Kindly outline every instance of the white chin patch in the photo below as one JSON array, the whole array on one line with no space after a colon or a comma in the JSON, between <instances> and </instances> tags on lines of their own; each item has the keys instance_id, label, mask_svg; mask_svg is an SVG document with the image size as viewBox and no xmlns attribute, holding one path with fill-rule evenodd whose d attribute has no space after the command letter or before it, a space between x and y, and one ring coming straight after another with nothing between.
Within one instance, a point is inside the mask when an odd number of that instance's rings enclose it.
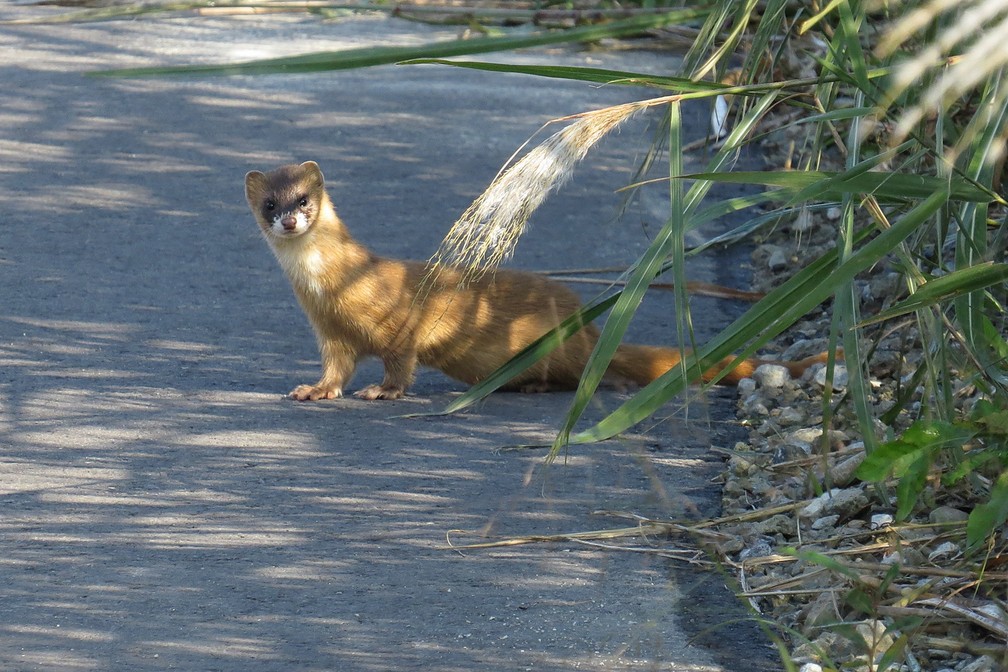
<instances>
[{"instance_id":1,"label":"white chin patch","mask_svg":"<svg viewBox=\"0 0 1008 672\"><path fill-rule=\"evenodd\" d=\"M271 224L271 232L277 236L293 236L303 234L308 228L308 220L304 213L299 212L294 214L295 220L295 227L292 229L285 229L282 222L286 218L290 217L290 213L284 213L275 217Z\"/></svg>"}]
</instances>

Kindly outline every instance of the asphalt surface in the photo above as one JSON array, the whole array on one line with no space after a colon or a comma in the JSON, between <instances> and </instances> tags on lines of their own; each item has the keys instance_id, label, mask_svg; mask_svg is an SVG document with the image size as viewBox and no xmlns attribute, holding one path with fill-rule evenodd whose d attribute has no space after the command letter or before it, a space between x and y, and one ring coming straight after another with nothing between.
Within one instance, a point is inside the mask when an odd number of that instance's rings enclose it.
<instances>
[{"instance_id":1,"label":"asphalt surface","mask_svg":"<svg viewBox=\"0 0 1008 672\"><path fill-rule=\"evenodd\" d=\"M435 372L422 371L410 397L400 402L335 401L303 405L282 398L294 384L316 380L318 357L310 330L243 202L243 173L310 158L321 164L340 212L358 238L383 255L427 259L455 219L521 143L552 118L654 93L431 66L392 66L331 74L200 79L114 80L86 78L83 73L109 67L217 62L377 44L417 44L453 37L453 31L366 15L327 22L307 16L185 17L70 25L0 25L0 186L5 196L0 228L0 670L446 670L773 669L772 653L716 573L702 573L652 552L603 549L571 541L463 551L448 546L505 537L622 527L627 521L599 510L684 519L717 513L720 458L708 448L733 445L732 392L714 392L684 410L677 403L624 439L576 449L547 469L541 450L508 450L501 447L551 441L572 396L500 394L456 417L404 418L402 414L440 409L464 388ZM616 220L625 186L652 141L655 117L643 116L604 143L536 216L512 264L533 269L614 266L636 258L663 222L663 189L656 187ZM650 51L563 48L534 50L506 58L666 73L672 56ZM675 329L670 294L647 300L631 331L635 341L670 343ZM711 333L742 307L698 299L693 309L699 335ZM688 273L697 280L738 280L734 259L699 261ZM636 538L611 542L640 549L678 550L685 541ZM0 19L42 16L62 10L7 5ZM607 390L590 411L597 418L627 397ZM378 379L378 364L362 366L351 390ZM706 112L695 108L688 118L699 138Z\"/></svg>"}]
</instances>

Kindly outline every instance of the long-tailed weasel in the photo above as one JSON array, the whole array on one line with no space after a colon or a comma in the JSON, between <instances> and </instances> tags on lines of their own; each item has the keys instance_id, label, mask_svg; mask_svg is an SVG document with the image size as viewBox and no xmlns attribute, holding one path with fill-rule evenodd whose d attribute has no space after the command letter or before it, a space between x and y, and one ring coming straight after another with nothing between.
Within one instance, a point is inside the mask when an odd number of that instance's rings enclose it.
<instances>
[{"instance_id":1,"label":"long-tailed weasel","mask_svg":"<svg viewBox=\"0 0 1008 672\"><path fill-rule=\"evenodd\" d=\"M429 267L422 262L378 258L350 236L325 190L323 174L315 162L287 165L267 173L252 171L245 176L246 197L258 223L291 284L314 329L321 352L323 374L317 384L296 386L289 396L302 401L340 397L360 360L371 355L381 359L386 370L383 381L355 392L364 399L398 399L411 385L417 363L435 368L462 382L474 385L581 307L577 295L565 286L534 273L500 270L460 287L458 274L447 268L418 294ZM511 380L504 389L521 390L575 389L600 332L593 324L587 324L550 355ZM614 381L645 385L676 365L682 359L679 349L623 344L617 351L606 374ZM731 385L752 373L763 361L749 358L721 379ZM818 356L796 362L781 362L796 376L825 357ZM733 361L730 356L701 376L708 381Z\"/></svg>"}]
</instances>

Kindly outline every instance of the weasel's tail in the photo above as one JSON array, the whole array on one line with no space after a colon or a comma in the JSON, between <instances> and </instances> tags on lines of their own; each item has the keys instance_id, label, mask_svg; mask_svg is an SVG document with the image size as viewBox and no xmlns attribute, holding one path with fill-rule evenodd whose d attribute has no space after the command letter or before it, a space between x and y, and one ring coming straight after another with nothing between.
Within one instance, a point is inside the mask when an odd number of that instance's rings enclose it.
<instances>
[{"instance_id":1,"label":"weasel's tail","mask_svg":"<svg viewBox=\"0 0 1008 672\"><path fill-rule=\"evenodd\" d=\"M608 373L618 380L627 380L643 386L649 383L680 363L682 356L681 350L670 348L630 344L623 344L618 348L609 367ZM775 364L785 366L794 378L801 377L805 370L815 364L827 362L829 352L824 352L817 355L796 361L780 361L751 358L744 360L724 375L718 382L727 385L735 385L743 378L750 377L759 366L765 364ZM730 366L734 360L735 356L728 356L715 365L706 370L699 378L707 383ZM837 359L843 359L843 350L837 349Z\"/></svg>"}]
</instances>

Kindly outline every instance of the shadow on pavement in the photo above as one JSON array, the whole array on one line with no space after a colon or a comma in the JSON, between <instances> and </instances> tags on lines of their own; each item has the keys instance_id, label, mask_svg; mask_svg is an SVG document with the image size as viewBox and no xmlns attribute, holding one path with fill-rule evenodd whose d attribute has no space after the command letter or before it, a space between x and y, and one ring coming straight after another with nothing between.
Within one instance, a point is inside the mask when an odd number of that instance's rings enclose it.
<instances>
[{"instance_id":1,"label":"shadow on pavement","mask_svg":"<svg viewBox=\"0 0 1008 672\"><path fill-rule=\"evenodd\" d=\"M279 395L316 375L317 355L310 331L243 203L244 171L312 158L326 171L337 206L356 236L383 255L426 259L451 223L527 136L549 118L629 99L642 93L417 67L394 67L325 76L123 81L84 78L81 73L97 68L249 58L305 48L343 48L376 39L415 42L447 37L444 31L371 19L345 25L295 17L239 20L153 20L66 26L5 26L0 37L0 75L17 94L0 101L0 188L10 196L0 240L0 280L7 289L0 307L0 578L7 590L0 612L0 668L22 670L436 670L719 669L709 653L679 633L680 598L710 602L717 617L731 623L742 614L719 579L684 571L652 552L607 551L578 544L540 544L473 551L448 550L449 541L625 526L597 509L679 519L717 512L719 460L708 447L732 445L731 392L713 392L684 412L675 405L638 434L601 445L573 449L552 467L543 467L543 450L499 450L503 445L550 442L571 396L498 395L458 417L405 419L399 414L438 409L463 388L433 372L422 372L413 396L398 405L346 400L300 406ZM664 216L639 206L614 225L618 194L651 139L645 117L604 146L538 216L514 263L531 268L619 265L637 257ZM672 297L658 297L644 306L633 337L650 342L669 342ZM665 55L561 51L548 56L576 63L660 68ZM592 412L596 418L626 397L606 391ZM695 279L716 279L724 270L708 262L695 268ZM749 670L767 645L742 642ZM377 365L362 368L353 389L378 376ZM697 303L709 315L722 304Z\"/></svg>"}]
</instances>

